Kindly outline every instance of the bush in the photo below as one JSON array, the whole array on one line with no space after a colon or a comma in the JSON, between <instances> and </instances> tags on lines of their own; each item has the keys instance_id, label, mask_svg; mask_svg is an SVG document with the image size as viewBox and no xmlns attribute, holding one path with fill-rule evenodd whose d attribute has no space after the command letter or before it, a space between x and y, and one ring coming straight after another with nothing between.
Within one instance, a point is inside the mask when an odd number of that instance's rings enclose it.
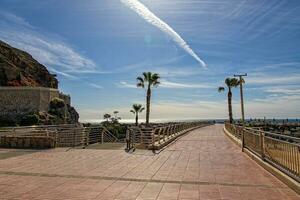
<instances>
[{"instance_id":1,"label":"bush","mask_svg":"<svg viewBox=\"0 0 300 200\"><path fill-rule=\"evenodd\" d=\"M50 103L50 109L53 110L51 109L55 110L58 109L63 108L65 107L65 103L63 99L57 98L53 98Z\"/></svg>"},{"instance_id":2,"label":"bush","mask_svg":"<svg viewBox=\"0 0 300 200\"><path fill-rule=\"evenodd\" d=\"M114 135L119 139L122 139L126 137L126 134L127 126L123 124L117 123L106 122L102 122L102 125L107 128L108 131Z\"/></svg>"},{"instance_id":3,"label":"bush","mask_svg":"<svg viewBox=\"0 0 300 200\"><path fill-rule=\"evenodd\" d=\"M31 114L33 115L27 115L23 117L22 118L20 122L21 127L22 126L26 126L37 125L39 122L39 116L35 114Z\"/></svg>"},{"instance_id":4,"label":"bush","mask_svg":"<svg viewBox=\"0 0 300 200\"><path fill-rule=\"evenodd\" d=\"M8 119L2 118L0 118L0 127L5 127L16 126L16 122Z\"/></svg>"}]
</instances>

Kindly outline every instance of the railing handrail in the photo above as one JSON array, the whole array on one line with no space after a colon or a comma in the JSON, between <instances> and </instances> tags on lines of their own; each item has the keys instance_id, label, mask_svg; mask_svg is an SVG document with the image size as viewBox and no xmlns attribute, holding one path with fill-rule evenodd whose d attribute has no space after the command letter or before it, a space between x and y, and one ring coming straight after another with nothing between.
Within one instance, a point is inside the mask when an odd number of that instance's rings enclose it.
<instances>
[{"instance_id":1,"label":"railing handrail","mask_svg":"<svg viewBox=\"0 0 300 200\"><path fill-rule=\"evenodd\" d=\"M128 127L128 132L126 133L130 135L126 137L128 138L133 138L132 142L142 147L151 148L157 147L162 145L171 140L172 140L177 137L181 134L196 127L203 126L211 124L210 122L206 122L200 121L202 122L185 122L167 123L156 125L158 124L147 126L142 125L138 126L132 126Z\"/></svg>"},{"instance_id":2,"label":"railing handrail","mask_svg":"<svg viewBox=\"0 0 300 200\"><path fill-rule=\"evenodd\" d=\"M274 133L267 131L259 130L247 127L245 127L246 130L255 131L255 132L264 133L266 135L270 135L272 136L279 137L292 140L294 141L298 141L296 142L300 143L300 138L295 137L291 136L283 135L285 134ZM238 126L241 127L243 126ZM234 126L236 126L235 124Z\"/></svg>"},{"instance_id":3,"label":"railing handrail","mask_svg":"<svg viewBox=\"0 0 300 200\"><path fill-rule=\"evenodd\" d=\"M87 145L91 139L91 141L96 139L98 143L99 141L95 137L105 139L105 141L113 142L117 142L118 138L108 131L106 127L100 125L96 126L88 127L78 126L74 124L70 124L66 125L52 125L32 126L14 127L10 127L6 129L0 128L0 137L9 136L16 136L14 137L23 136L30 136L34 137L38 135L43 135L47 136L47 135L51 134L55 135L57 142L58 146L61 147L70 146ZM89 130L93 130L96 134L89 135ZM101 137L102 134L105 137ZM90 136L93 138L89 138ZM98 134L97 136L94 135ZM95 132L97 132L98 129L98 133Z\"/></svg>"},{"instance_id":4,"label":"railing handrail","mask_svg":"<svg viewBox=\"0 0 300 200\"><path fill-rule=\"evenodd\" d=\"M299 182L300 180L300 147L299 138L292 137L260 130L250 128L246 127L242 127L237 125L226 123L225 127L228 132L236 137L241 141L242 145L242 149L246 148L258 156L263 160L267 162ZM236 134L236 129L241 128L242 132L242 136ZM293 142L288 141L292 140Z\"/></svg>"}]
</instances>

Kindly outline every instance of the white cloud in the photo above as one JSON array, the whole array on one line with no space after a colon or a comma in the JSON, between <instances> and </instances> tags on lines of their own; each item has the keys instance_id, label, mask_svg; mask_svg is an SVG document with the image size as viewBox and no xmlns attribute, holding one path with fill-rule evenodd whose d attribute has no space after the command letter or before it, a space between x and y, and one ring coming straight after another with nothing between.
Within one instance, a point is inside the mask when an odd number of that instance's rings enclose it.
<instances>
[{"instance_id":1,"label":"white cloud","mask_svg":"<svg viewBox=\"0 0 300 200\"><path fill-rule=\"evenodd\" d=\"M79 53L69 45L50 36L49 35L45 36L37 32L35 27L33 27L27 22L22 18L12 14L8 13L0 13L0 16L4 16L0 25L0 39L8 43L13 46L21 49L28 52L36 59L40 62L48 67L53 69L56 73L69 77L68 73L83 73L96 72L97 70L96 64L90 59Z\"/></svg>"},{"instance_id":2,"label":"white cloud","mask_svg":"<svg viewBox=\"0 0 300 200\"><path fill-rule=\"evenodd\" d=\"M252 74L245 78L246 82L246 83L253 84L276 84L280 85L285 84L296 84L300 83L300 75L284 75L278 76L280 75L274 76L276 75L258 74Z\"/></svg>"},{"instance_id":3,"label":"white cloud","mask_svg":"<svg viewBox=\"0 0 300 200\"><path fill-rule=\"evenodd\" d=\"M122 88L137 88L136 84L132 84L125 81L121 81L119 84L115 84L119 87Z\"/></svg>"},{"instance_id":4,"label":"white cloud","mask_svg":"<svg viewBox=\"0 0 300 200\"><path fill-rule=\"evenodd\" d=\"M183 49L195 59L206 69L206 65L204 61L200 59L198 55L197 55L177 32L165 22L158 17L147 8L147 7L137 0L120 0L123 4L127 6L131 9L135 11L135 12L149 23L158 28L162 31L166 33L168 35Z\"/></svg>"},{"instance_id":5,"label":"white cloud","mask_svg":"<svg viewBox=\"0 0 300 200\"><path fill-rule=\"evenodd\" d=\"M52 72L56 74L58 74L72 80L75 80L79 78L77 77L72 75L61 71L57 71L56 69L49 67L47 68Z\"/></svg>"},{"instance_id":6,"label":"white cloud","mask_svg":"<svg viewBox=\"0 0 300 200\"><path fill-rule=\"evenodd\" d=\"M205 84L199 84L183 83L173 82L165 80L161 80L160 82L159 88L177 89L203 89L214 88L214 86ZM117 86L121 88L137 88L136 84L129 83L125 81L121 81Z\"/></svg>"},{"instance_id":7,"label":"white cloud","mask_svg":"<svg viewBox=\"0 0 300 200\"><path fill-rule=\"evenodd\" d=\"M97 89L103 89L103 86L93 83L89 83L90 86Z\"/></svg>"},{"instance_id":8,"label":"white cloud","mask_svg":"<svg viewBox=\"0 0 300 200\"><path fill-rule=\"evenodd\" d=\"M271 93L276 93L290 95L300 94L300 89L298 88L299 89L293 88L295 89L289 88L291 89L287 88L279 88L274 87L266 89L263 91Z\"/></svg>"},{"instance_id":9,"label":"white cloud","mask_svg":"<svg viewBox=\"0 0 300 200\"><path fill-rule=\"evenodd\" d=\"M213 88L215 87L210 85L204 84L195 84L183 83L171 82L166 80L162 80L160 86L160 87L164 88L177 89L182 89L195 88L202 89Z\"/></svg>"}]
</instances>

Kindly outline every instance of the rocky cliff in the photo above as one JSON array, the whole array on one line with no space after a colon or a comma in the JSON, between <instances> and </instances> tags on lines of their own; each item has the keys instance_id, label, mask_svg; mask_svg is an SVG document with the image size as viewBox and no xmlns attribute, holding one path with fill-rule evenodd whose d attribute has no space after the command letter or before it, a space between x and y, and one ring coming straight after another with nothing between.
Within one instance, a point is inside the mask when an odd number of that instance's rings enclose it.
<instances>
[{"instance_id":1,"label":"rocky cliff","mask_svg":"<svg viewBox=\"0 0 300 200\"><path fill-rule=\"evenodd\" d=\"M37 61L28 53L13 47L7 44L0 40L0 86L22 86L41 87L58 88L58 82L54 75L50 74L46 67L41 64Z\"/></svg>"},{"instance_id":2,"label":"rocky cliff","mask_svg":"<svg viewBox=\"0 0 300 200\"><path fill-rule=\"evenodd\" d=\"M58 89L58 81L53 74L50 74L46 67L41 64L37 61L28 53L13 47L0 40L0 126L32 125L43 124L63 124L65 123L74 124L78 123L79 116L75 109L71 105L70 96L60 93ZM62 107L56 108L51 107L51 103L56 101L61 102ZM8 87L1 87L2 86L10 86Z\"/></svg>"}]
</instances>

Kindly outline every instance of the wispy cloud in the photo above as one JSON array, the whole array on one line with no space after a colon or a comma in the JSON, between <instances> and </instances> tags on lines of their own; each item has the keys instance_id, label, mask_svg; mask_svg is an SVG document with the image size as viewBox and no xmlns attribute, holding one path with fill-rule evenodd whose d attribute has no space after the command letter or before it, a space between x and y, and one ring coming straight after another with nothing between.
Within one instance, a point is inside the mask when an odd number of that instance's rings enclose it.
<instances>
[{"instance_id":1,"label":"wispy cloud","mask_svg":"<svg viewBox=\"0 0 300 200\"><path fill-rule=\"evenodd\" d=\"M214 88L214 86L206 84L199 84L183 83L173 82L165 80L161 80L161 84L159 86L160 88L177 89L205 89ZM121 88L135 88L137 87L136 84L129 83L125 81L121 81L117 86Z\"/></svg>"},{"instance_id":2,"label":"wispy cloud","mask_svg":"<svg viewBox=\"0 0 300 200\"><path fill-rule=\"evenodd\" d=\"M159 86L163 88L178 89L189 89L187 88L193 89L191 88L198 89L196 88L200 89L203 89L214 88L214 86L205 84L191 84L183 83L171 82L166 80L162 80L161 82L161 86Z\"/></svg>"},{"instance_id":3,"label":"wispy cloud","mask_svg":"<svg viewBox=\"0 0 300 200\"><path fill-rule=\"evenodd\" d=\"M89 83L90 86L97 89L103 89L103 86L93 83Z\"/></svg>"},{"instance_id":4,"label":"wispy cloud","mask_svg":"<svg viewBox=\"0 0 300 200\"><path fill-rule=\"evenodd\" d=\"M43 64L52 69L52 71L56 73L70 78L74 78L75 76L69 74L71 73L84 73L95 72L98 70L96 65L94 61L77 52L74 48L64 42L60 41L49 35L46 36L39 33L35 28L22 18L13 14L4 12L5 13L0 12L0 16L2 17L0 25L0 39L8 43L13 46L21 49L30 53L36 59Z\"/></svg>"},{"instance_id":5,"label":"wispy cloud","mask_svg":"<svg viewBox=\"0 0 300 200\"><path fill-rule=\"evenodd\" d=\"M137 88L136 84L129 83L125 81L121 81L119 84L115 84L120 88Z\"/></svg>"},{"instance_id":6,"label":"wispy cloud","mask_svg":"<svg viewBox=\"0 0 300 200\"><path fill-rule=\"evenodd\" d=\"M137 0L120 0L123 4L127 6L133 10L140 16L144 19L149 23L158 28L162 31L169 35L177 44L195 59L205 68L206 68L206 64L205 63L193 50L187 43L174 29L148 9L147 7Z\"/></svg>"},{"instance_id":7,"label":"wispy cloud","mask_svg":"<svg viewBox=\"0 0 300 200\"><path fill-rule=\"evenodd\" d=\"M298 88L294 88L280 87L272 87L264 89L265 92L272 93L280 94L289 95L300 95L300 89L298 85Z\"/></svg>"},{"instance_id":8,"label":"wispy cloud","mask_svg":"<svg viewBox=\"0 0 300 200\"><path fill-rule=\"evenodd\" d=\"M300 76L296 74L297 75L283 75L281 76L277 75L259 74L252 74L246 78L246 83L253 84L291 84L295 84L300 83Z\"/></svg>"},{"instance_id":9,"label":"wispy cloud","mask_svg":"<svg viewBox=\"0 0 300 200\"><path fill-rule=\"evenodd\" d=\"M79 78L77 77L72 75L61 71L59 71L53 68L49 67L47 68L52 72L56 74L58 74L72 80L75 80Z\"/></svg>"}]
</instances>

